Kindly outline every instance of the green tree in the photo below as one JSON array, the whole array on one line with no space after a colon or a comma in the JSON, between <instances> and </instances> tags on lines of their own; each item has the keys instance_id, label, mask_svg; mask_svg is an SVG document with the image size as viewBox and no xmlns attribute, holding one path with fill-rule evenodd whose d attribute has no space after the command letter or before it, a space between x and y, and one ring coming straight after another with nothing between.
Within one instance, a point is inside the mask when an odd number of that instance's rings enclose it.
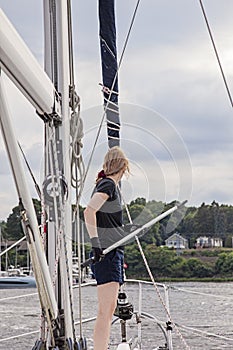
<instances>
[{"instance_id":1,"label":"green tree","mask_svg":"<svg viewBox=\"0 0 233 350\"><path fill-rule=\"evenodd\" d=\"M202 234L208 234L211 232L213 232L213 223L212 216L210 211L210 207L209 205L205 205L205 203L202 203L201 207L199 207L195 216L194 220L194 232L198 233L199 235Z\"/></svg>"},{"instance_id":2,"label":"green tree","mask_svg":"<svg viewBox=\"0 0 233 350\"><path fill-rule=\"evenodd\" d=\"M233 238L233 236L231 235L227 235L225 239L225 245L224 246L228 248L232 248Z\"/></svg>"},{"instance_id":3,"label":"green tree","mask_svg":"<svg viewBox=\"0 0 233 350\"><path fill-rule=\"evenodd\" d=\"M199 277L197 278L209 277L213 275L213 270L205 265L205 264L198 259L196 258L190 258L187 262L187 266L189 277Z\"/></svg>"},{"instance_id":4,"label":"green tree","mask_svg":"<svg viewBox=\"0 0 233 350\"><path fill-rule=\"evenodd\" d=\"M21 224L20 208L21 207L17 206L12 209L12 213L8 216L6 224L5 233L6 231L6 238L10 240L18 240L22 237L24 236L23 230ZM35 208L38 224L40 224L41 220L41 206L40 201L36 200L38 199L33 199L33 203Z\"/></svg>"},{"instance_id":5,"label":"green tree","mask_svg":"<svg viewBox=\"0 0 233 350\"><path fill-rule=\"evenodd\" d=\"M125 262L127 265L126 274L128 278L131 277L143 277L147 276L147 274L145 266L137 245L136 243L132 243L132 244L126 246L125 249Z\"/></svg>"},{"instance_id":6,"label":"green tree","mask_svg":"<svg viewBox=\"0 0 233 350\"><path fill-rule=\"evenodd\" d=\"M228 206L226 205L221 207L224 208L224 211L226 223L226 233L233 233L233 208L232 206Z\"/></svg>"},{"instance_id":7,"label":"green tree","mask_svg":"<svg viewBox=\"0 0 233 350\"><path fill-rule=\"evenodd\" d=\"M23 230L21 225L21 221L20 212L19 206L17 206L12 209L12 213L8 216L7 220L6 229L6 238L10 240L17 240L24 236Z\"/></svg>"},{"instance_id":8,"label":"green tree","mask_svg":"<svg viewBox=\"0 0 233 350\"><path fill-rule=\"evenodd\" d=\"M228 276L232 276L233 274L233 252L229 252L231 253L221 253L218 258L215 265L216 273L221 274L227 275Z\"/></svg>"},{"instance_id":9,"label":"green tree","mask_svg":"<svg viewBox=\"0 0 233 350\"><path fill-rule=\"evenodd\" d=\"M181 233L181 234L185 234L189 233L189 234L194 232L194 226L195 216L197 212L197 208L195 207L188 207L186 211L185 215L182 221L179 225L177 229L177 231ZM186 238L188 238L187 236Z\"/></svg>"},{"instance_id":10,"label":"green tree","mask_svg":"<svg viewBox=\"0 0 233 350\"><path fill-rule=\"evenodd\" d=\"M141 197L139 201L133 201L128 208L130 213L131 218L134 224L141 225L141 226L153 219L153 216L151 212L144 204L145 203ZM156 243L156 232L158 231L158 227L154 226L143 235L142 239L144 242L151 243ZM130 222L125 211L124 220L125 223Z\"/></svg>"},{"instance_id":11,"label":"green tree","mask_svg":"<svg viewBox=\"0 0 233 350\"><path fill-rule=\"evenodd\" d=\"M176 263L177 256L176 255L175 251L169 249L165 247L161 248L162 247L157 247L153 245L147 245L145 249L145 254L148 260L149 265L155 276L158 277L171 276L173 267Z\"/></svg>"},{"instance_id":12,"label":"green tree","mask_svg":"<svg viewBox=\"0 0 233 350\"><path fill-rule=\"evenodd\" d=\"M2 238L5 238L6 236L6 225L7 225L5 221L1 221L0 224Z\"/></svg>"}]
</instances>

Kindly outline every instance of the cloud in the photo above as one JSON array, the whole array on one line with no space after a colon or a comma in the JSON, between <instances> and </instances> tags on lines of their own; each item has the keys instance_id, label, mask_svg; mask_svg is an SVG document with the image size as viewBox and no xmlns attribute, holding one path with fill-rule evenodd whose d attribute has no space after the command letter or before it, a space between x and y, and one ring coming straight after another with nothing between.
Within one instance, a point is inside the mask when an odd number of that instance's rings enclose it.
<instances>
[{"instance_id":1,"label":"cloud","mask_svg":"<svg viewBox=\"0 0 233 350\"><path fill-rule=\"evenodd\" d=\"M1 207L0 214L0 221L4 220L8 217L10 213L12 208L18 205L18 199L16 189L14 185L13 178L11 175L10 178L8 174L6 175L0 175L0 180L1 178L0 185L0 202L1 204L0 209Z\"/></svg>"},{"instance_id":2,"label":"cloud","mask_svg":"<svg viewBox=\"0 0 233 350\"><path fill-rule=\"evenodd\" d=\"M216 151L209 155L207 160L204 156L201 160L199 157L195 157L192 159L193 163L193 181L194 185L193 192L193 202L201 204L201 202L211 203L215 199L218 203L232 204L233 199L233 195L231 189L233 185L232 172L232 163L233 159L231 150L230 150L223 153L219 151Z\"/></svg>"},{"instance_id":3,"label":"cloud","mask_svg":"<svg viewBox=\"0 0 233 350\"><path fill-rule=\"evenodd\" d=\"M132 163L133 174L128 182L124 182L127 202L138 196L160 200L189 199L189 204L199 205L203 201L207 202L214 200L232 203L232 170L233 129L232 108L229 103L198 2L159 0L149 0L140 4L119 75L120 89L120 108L122 124L122 143ZM101 82L100 56L99 51L97 5L91 1L73 2L73 12L76 89L81 98L82 114L85 132L83 154L87 164L99 124L103 115L102 96L98 83ZM9 97L9 105L15 132L38 179L42 182L43 134L43 123L26 100L8 80L6 80ZM0 0L0 5L19 31L39 61L43 66L43 31L42 4L35 0L21 0L19 7L13 2ZM206 2L205 6L228 81L232 89L233 54L232 21L233 3L227 0ZM17 204L17 198L12 179L9 175L9 165L4 154L5 150L0 137L0 181L2 201L0 218L4 218L13 206ZM116 1L119 57L122 49L135 4L124 0ZM102 163L102 158L107 148L105 124L104 124L88 176L83 201L88 200L94 183L95 175ZM33 185L29 176L28 180L33 194Z\"/></svg>"}]
</instances>

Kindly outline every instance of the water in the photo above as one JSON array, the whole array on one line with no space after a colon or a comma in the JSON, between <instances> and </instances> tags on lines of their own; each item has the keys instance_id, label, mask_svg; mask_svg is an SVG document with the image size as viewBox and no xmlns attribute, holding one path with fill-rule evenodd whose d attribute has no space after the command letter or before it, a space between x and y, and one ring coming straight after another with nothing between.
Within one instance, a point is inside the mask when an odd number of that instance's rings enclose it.
<instances>
[{"instance_id":1,"label":"water","mask_svg":"<svg viewBox=\"0 0 233 350\"><path fill-rule=\"evenodd\" d=\"M172 319L178 326L178 328L190 349L216 350L229 349L233 349L233 283L193 283L176 283L170 285L179 288L179 291L170 289L170 312ZM38 296L35 295L36 289L19 289L12 290L0 290L0 313L1 317L0 338L0 350L25 350L32 349L35 342L39 337L40 319L40 310ZM155 315L159 320L166 321L167 319L166 314L153 286L143 286L143 300L142 307L143 311ZM164 345L164 338L162 333L158 326L150 321L142 319L142 336L144 345L143 350L151 350L160 345ZM91 317L95 315L97 306L96 297L96 288L93 286L82 289L83 299L83 318ZM135 286L131 284L127 284L126 289L129 299L133 304L135 310L138 310L138 293ZM174 350L182 350L186 349L176 329L172 329ZM92 343L91 339L93 327L93 322L83 325L83 334L88 338L88 349L92 349ZM120 339L120 324L116 323L112 327L111 343L116 344ZM137 331L137 326L134 317L128 324L127 331L128 337L134 336ZM74 317L78 321L78 290L75 288L74 293L75 312ZM2 339L25 333L31 333L23 337L15 338L2 342ZM4 298L18 295L24 295L24 297L19 299L4 300ZM212 333L216 334L221 338L216 338L210 335ZM79 325L76 328L77 337L79 333ZM231 338L231 341L227 341L223 337ZM194 293L188 293L182 289L188 290ZM117 347L112 345L111 350Z\"/></svg>"}]
</instances>

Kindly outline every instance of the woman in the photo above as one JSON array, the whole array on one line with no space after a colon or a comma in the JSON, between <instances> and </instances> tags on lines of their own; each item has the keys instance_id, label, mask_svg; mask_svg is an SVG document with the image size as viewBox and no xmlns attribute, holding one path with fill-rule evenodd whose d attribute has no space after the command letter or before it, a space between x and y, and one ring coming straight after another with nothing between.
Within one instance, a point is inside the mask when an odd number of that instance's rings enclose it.
<instances>
[{"instance_id":1,"label":"woman","mask_svg":"<svg viewBox=\"0 0 233 350\"><path fill-rule=\"evenodd\" d=\"M117 302L119 287L123 282L123 248L121 247L114 250L103 256L102 251L123 237L124 233L123 227L123 220L121 200L118 185L124 173L129 173L129 164L128 160L121 149L117 146L110 149L105 156L104 160L103 169L98 175L95 188L92 195L91 199L84 212L85 221L88 232L91 239L94 262L92 266L97 283L98 305L98 312L94 330L94 350L107 350L108 346L112 318Z\"/></svg>"}]
</instances>

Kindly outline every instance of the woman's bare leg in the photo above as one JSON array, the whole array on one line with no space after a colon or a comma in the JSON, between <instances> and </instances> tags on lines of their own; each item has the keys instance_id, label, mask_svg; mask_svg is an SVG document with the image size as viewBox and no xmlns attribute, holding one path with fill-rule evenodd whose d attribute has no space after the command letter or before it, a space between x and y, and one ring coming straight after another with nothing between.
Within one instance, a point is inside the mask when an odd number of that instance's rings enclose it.
<instances>
[{"instance_id":1,"label":"woman's bare leg","mask_svg":"<svg viewBox=\"0 0 233 350\"><path fill-rule=\"evenodd\" d=\"M110 330L112 318L114 311L116 306L119 288L119 282L111 282L106 284L100 285L97 287L98 299L98 312L94 330L94 350L107 350L110 334Z\"/></svg>"}]
</instances>

